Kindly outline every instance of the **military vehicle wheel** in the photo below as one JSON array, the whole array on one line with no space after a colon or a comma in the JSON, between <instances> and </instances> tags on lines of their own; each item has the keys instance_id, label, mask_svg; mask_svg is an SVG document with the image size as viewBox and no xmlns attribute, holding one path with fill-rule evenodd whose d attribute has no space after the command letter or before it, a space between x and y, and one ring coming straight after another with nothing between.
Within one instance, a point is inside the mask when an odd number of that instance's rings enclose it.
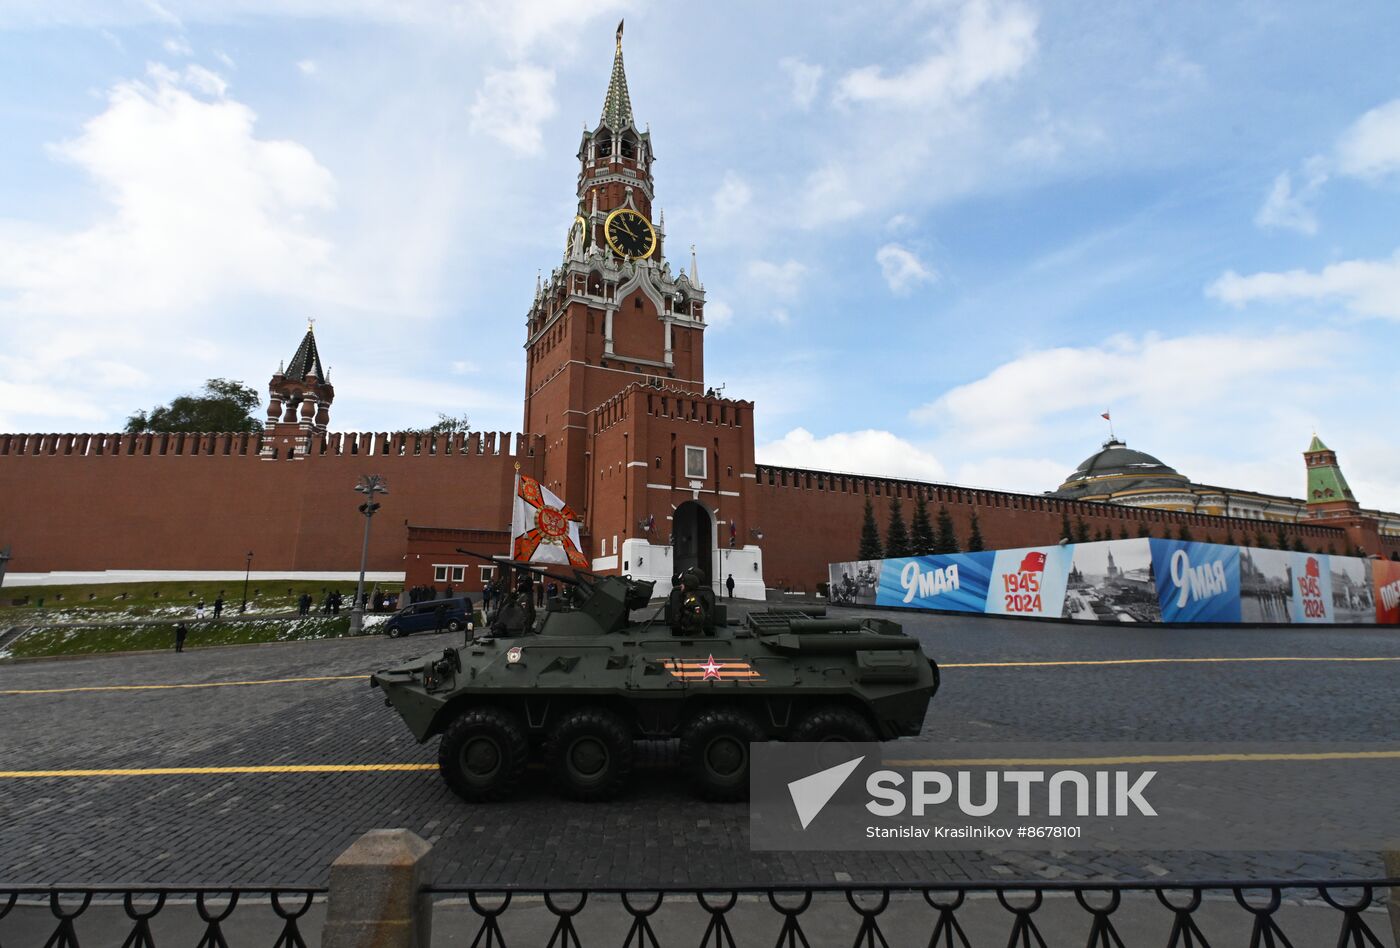
<instances>
[{"instance_id":1,"label":"military vehicle wheel","mask_svg":"<svg viewBox=\"0 0 1400 948\"><path fill-rule=\"evenodd\" d=\"M498 708L467 708L444 729L439 748L439 768L451 790L470 802L496 801L508 795L522 777L528 758L528 744L526 730L513 715Z\"/></svg>"},{"instance_id":2,"label":"military vehicle wheel","mask_svg":"<svg viewBox=\"0 0 1400 948\"><path fill-rule=\"evenodd\" d=\"M456 619L452 619L447 625L447 630L454 633L461 631L464 627L462 622Z\"/></svg>"},{"instance_id":3,"label":"military vehicle wheel","mask_svg":"<svg viewBox=\"0 0 1400 948\"><path fill-rule=\"evenodd\" d=\"M612 798L624 789L631 772L633 761L632 735L625 721L616 713L600 708L580 708L564 715L550 732L544 747L544 758L551 773L560 783L568 796L580 800L600 800Z\"/></svg>"},{"instance_id":4,"label":"military vehicle wheel","mask_svg":"<svg viewBox=\"0 0 1400 948\"><path fill-rule=\"evenodd\" d=\"M818 706L801 719L794 728L789 740L796 742L876 742L879 738L870 723L860 714L852 709L837 705Z\"/></svg>"},{"instance_id":5,"label":"military vehicle wheel","mask_svg":"<svg viewBox=\"0 0 1400 948\"><path fill-rule=\"evenodd\" d=\"M750 744L767 739L763 729L751 715L734 708L715 708L701 712L683 727L680 737L680 760L702 798L719 801L744 800L749 790Z\"/></svg>"}]
</instances>

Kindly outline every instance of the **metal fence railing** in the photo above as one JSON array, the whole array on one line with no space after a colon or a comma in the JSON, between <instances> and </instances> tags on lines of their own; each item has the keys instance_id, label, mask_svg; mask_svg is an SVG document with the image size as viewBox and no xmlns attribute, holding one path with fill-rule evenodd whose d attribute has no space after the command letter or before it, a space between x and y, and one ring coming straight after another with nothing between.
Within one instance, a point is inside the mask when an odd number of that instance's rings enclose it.
<instances>
[{"instance_id":1,"label":"metal fence railing","mask_svg":"<svg viewBox=\"0 0 1400 948\"><path fill-rule=\"evenodd\" d=\"M273 948L308 948L302 929L304 917L317 899L328 891L323 887L163 885L0 885L0 945L16 944L4 936L4 922L18 906L46 906L53 919L47 940L36 944L35 948L81 948L79 922L99 908L122 909L118 930L113 931L112 912L100 920L92 919L90 943L136 948L154 948L156 942L151 923L176 904L193 905L201 933L196 948L229 948L225 930L239 906L241 923L253 910L271 911L280 922Z\"/></svg>"},{"instance_id":2,"label":"metal fence railing","mask_svg":"<svg viewBox=\"0 0 1400 948\"><path fill-rule=\"evenodd\" d=\"M607 942L626 948L660 948L667 943L658 931L657 918L664 906L700 910L703 927L685 926L684 944L701 948L736 948L736 928L743 944L770 943L776 929L776 948L810 948L814 945L850 944L855 948L888 948L892 945L926 945L930 948L973 948L973 944L1025 948L1084 944L1089 948L1141 948L1145 943L1116 918L1126 893L1152 894L1163 919L1167 948L1288 948L1314 945L1315 932L1301 941L1291 941L1279 917L1281 906L1303 903L1323 906L1336 914L1325 944L1356 948L1388 948L1364 914L1381 903L1385 890L1400 885L1400 878L1353 881L1051 882L744 886L702 889L690 887L599 887L430 886L427 891L439 899L465 899L474 931L454 931L454 938L471 937L471 948L506 948L509 912L523 898L549 912L546 928L516 942L553 948L580 948L579 925L593 899L589 915L611 911L627 927L623 939ZM1003 913L998 936L975 940L964 923L971 894L994 894ZM1201 919L1202 907L1224 896L1249 925L1248 942L1206 933L1213 927ZM1066 938L1063 915L1050 933L1042 923L1047 894L1072 895L1087 941ZM811 920L813 906L821 900L845 903L849 935L839 936L829 911ZM887 933L892 903L906 905L897 935ZM756 919L751 913L756 904L768 917ZM747 903L742 922L736 920L742 900ZM917 904L918 914L906 911L911 897ZM598 909L599 896L608 897L607 905Z\"/></svg>"}]
</instances>

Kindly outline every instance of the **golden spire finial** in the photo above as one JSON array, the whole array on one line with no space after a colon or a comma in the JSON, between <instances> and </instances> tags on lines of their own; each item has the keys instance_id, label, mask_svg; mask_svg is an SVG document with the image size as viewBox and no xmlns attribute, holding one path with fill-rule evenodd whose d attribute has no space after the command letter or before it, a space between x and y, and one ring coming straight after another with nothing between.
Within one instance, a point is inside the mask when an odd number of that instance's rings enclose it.
<instances>
[{"instance_id":1,"label":"golden spire finial","mask_svg":"<svg viewBox=\"0 0 1400 948\"><path fill-rule=\"evenodd\" d=\"M307 322L307 332L313 332L314 328L315 318L313 317L308 317Z\"/></svg>"},{"instance_id":2,"label":"golden spire finial","mask_svg":"<svg viewBox=\"0 0 1400 948\"><path fill-rule=\"evenodd\" d=\"M622 42L625 20L620 20L616 32L616 48L620 50Z\"/></svg>"}]
</instances>

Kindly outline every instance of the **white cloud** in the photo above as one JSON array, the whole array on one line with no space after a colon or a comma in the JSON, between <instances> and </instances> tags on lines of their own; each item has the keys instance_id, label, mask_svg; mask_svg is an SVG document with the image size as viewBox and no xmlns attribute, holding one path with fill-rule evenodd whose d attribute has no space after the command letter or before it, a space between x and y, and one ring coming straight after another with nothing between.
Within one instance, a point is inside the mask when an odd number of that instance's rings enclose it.
<instances>
[{"instance_id":1,"label":"white cloud","mask_svg":"<svg viewBox=\"0 0 1400 948\"><path fill-rule=\"evenodd\" d=\"M1314 208L1322 187L1333 173L1375 183L1400 170L1400 99L1395 99L1365 113L1342 133L1329 154L1314 156L1304 161L1300 176L1304 183L1295 190L1292 177L1286 170L1276 177L1254 221L1261 227L1288 229L1310 235L1316 234L1318 224Z\"/></svg>"},{"instance_id":2,"label":"white cloud","mask_svg":"<svg viewBox=\"0 0 1400 948\"><path fill-rule=\"evenodd\" d=\"M258 139L254 134L255 114L247 106L223 96L225 85L217 75L195 66L180 74L153 66L146 81L121 82L109 92L107 110L86 123L79 137L51 148L53 153L89 175L112 204L112 212L85 230L68 234L37 234L15 222L0 222L0 287L9 298L3 307L21 312L76 314L97 317L195 307L226 290L285 292L301 297L310 271L320 271L328 263L329 245L305 227L304 214L335 206L335 180L307 149L296 142Z\"/></svg>"},{"instance_id":3,"label":"white cloud","mask_svg":"<svg viewBox=\"0 0 1400 948\"><path fill-rule=\"evenodd\" d=\"M807 227L815 227L847 220L858 215L865 209L865 205L857 195L861 190L843 165L830 163L811 173L806 179L800 199L800 210L801 222Z\"/></svg>"},{"instance_id":4,"label":"white cloud","mask_svg":"<svg viewBox=\"0 0 1400 948\"><path fill-rule=\"evenodd\" d=\"M1256 215L1255 223L1263 229L1287 229L1310 235L1316 234L1318 224L1313 205L1322 184L1327 180L1327 176L1318 163L1313 162L1314 173L1309 174L1303 186L1295 191L1292 182L1292 176L1287 172L1280 173L1275 179L1268 195Z\"/></svg>"},{"instance_id":5,"label":"white cloud","mask_svg":"<svg viewBox=\"0 0 1400 948\"><path fill-rule=\"evenodd\" d=\"M170 37L163 41L162 48L171 55L187 57L192 55L192 49L186 40L182 37Z\"/></svg>"},{"instance_id":6,"label":"white cloud","mask_svg":"<svg viewBox=\"0 0 1400 948\"><path fill-rule=\"evenodd\" d=\"M1400 99L1395 99L1365 113L1340 137L1336 147L1336 160L1338 171L1344 174L1374 180L1400 170Z\"/></svg>"},{"instance_id":7,"label":"white cloud","mask_svg":"<svg viewBox=\"0 0 1400 948\"><path fill-rule=\"evenodd\" d=\"M1356 315L1400 319L1400 250L1392 258L1379 260L1350 260L1328 265L1319 271L1295 270L1280 272L1263 272L1244 276L1228 271L1206 288L1208 295L1236 307L1259 301L1272 302L1303 300L1322 301L1337 300Z\"/></svg>"},{"instance_id":8,"label":"white cloud","mask_svg":"<svg viewBox=\"0 0 1400 948\"><path fill-rule=\"evenodd\" d=\"M297 62L296 66L300 73L304 75L309 76L316 74L318 70L318 65L313 59L304 59Z\"/></svg>"},{"instance_id":9,"label":"white cloud","mask_svg":"<svg viewBox=\"0 0 1400 948\"><path fill-rule=\"evenodd\" d=\"M470 110L472 130L494 137L518 153L537 154L542 150L542 125L558 111L554 96L555 72L551 69L522 64L510 69L487 71Z\"/></svg>"},{"instance_id":10,"label":"white cloud","mask_svg":"<svg viewBox=\"0 0 1400 948\"><path fill-rule=\"evenodd\" d=\"M824 70L821 66L810 64L796 58L788 57L780 60L779 65L786 74L791 84L791 93L794 104L801 110L808 110L817 96Z\"/></svg>"},{"instance_id":11,"label":"white cloud","mask_svg":"<svg viewBox=\"0 0 1400 948\"><path fill-rule=\"evenodd\" d=\"M800 291L802 281L809 269L799 261L789 260L779 263L759 259L750 262L747 269L748 279L772 298L782 302L790 302L796 299Z\"/></svg>"},{"instance_id":12,"label":"white cloud","mask_svg":"<svg viewBox=\"0 0 1400 948\"><path fill-rule=\"evenodd\" d=\"M0 376L13 385L54 385L64 393L56 399L21 404L29 417L92 417L94 406L109 413L111 395L139 387L146 380L129 365L206 363L219 353L206 339L200 313L221 299L262 295L290 301L320 301L345 295L331 262L331 245L310 226L309 217L336 205L336 181L308 150L296 142L257 138L253 110L226 96L224 80L206 69L152 67L146 79L120 82L108 92L106 107L73 139L51 147L51 155L85 173L107 204L88 227L62 233L0 218Z\"/></svg>"},{"instance_id":13,"label":"white cloud","mask_svg":"<svg viewBox=\"0 0 1400 948\"><path fill-rule=\"evenodd\" d=\"M1035 54L1037 21L1033 12L1022 3L997 0L968 0L960 6L955 23L935 29L932 39L935 51L924 60L891 75L880 66L866 66L848 73L838 83L837 100L844 103L869 102L899 107L936 108L961 102L989 83L1016 77Z\"/></svg>"},{"instance_id":14,"label":"white cloud","mask_svg":"<svg viewBox=\"0 0 1400 948\"><path fill-rule=\"evenodd\" d=\"M1232 405L1242 405L1276 381L1287 382L1297 395L1299 371L1315 371L1327 361L1338 340L1324 331L1285 333L1272 336L1204 334L1165 338L1152 333L1139 338L1120 336L1100 346L1033 351L1001 365L978 380L956 387L912 413L915 420L931 423L971 451L983 448L1004 451L1007 444L1026 445L1044 437L1047 423L1067 415L1092 420L1106 408L1154 419L1174 419L1177 424L1190 424L1206 416L1212 425L1228 427Z\"/></svg>"},{"instance_id":15,"label":"white cloud","mask_svg":"<svg viewBox=\"0 0 1400 948\"><path fill-rule=\"evenodd\" d=\"M937 279L937 274L923 263L913 252L895 243L889 243L879 248L874 257L881 268L883 277L892 292L897 295L906 295L918 284L932 282Z\"/></svg>"},{"instance_id":16,"label":"white cloud","mask_svg":"<svg viewBox=\"0 0 1400 948\"><path fill-rule=\"evenodd\" d=\"M728 218L748 208L751 202L753 193L751 188L744 179L732 171L728 171L712 199L717 216L721 218Z\"/></svg>"},{"instance_id":17,"label":"white cloud","mask_svg":"<svg viewBox=\"0 0 1400 948\"><path fill-rule=\"evenodd\" d=\"M818 438L805 428L797 427L778 439L757 446L755 456L759 463L930 480L945 480L946 474L944 466L934 455L888 431L871 429L851 432L839 432Z\"/></svg>"},{"instance_id":18,"label":"white cloud","mask_svg":"<svg viewBox=\"0 0 1400 948\"><path fill-rule=\"evenodd\" d=\"M711 328L721 328L730 324L734 314L731 306L721 301L708 301L705 306L705 323Z\"/></svg>"}]
</instances>

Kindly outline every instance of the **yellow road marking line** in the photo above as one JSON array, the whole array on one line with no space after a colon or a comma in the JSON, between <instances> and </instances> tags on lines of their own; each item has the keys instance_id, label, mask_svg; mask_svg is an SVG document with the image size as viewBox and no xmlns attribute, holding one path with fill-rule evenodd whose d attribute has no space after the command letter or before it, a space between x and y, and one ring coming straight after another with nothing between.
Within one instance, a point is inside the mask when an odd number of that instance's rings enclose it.
<instances>
[{"instance_id":1,"label":"yellow road marking line","mask_svg":"<svg viewBox=\"0 0 1400 948\"><path fill-rule=\"evenodd\" d=\"M893 766L927 767L942 766L1093 766L1139 764L1247 762L1296 762L1390 760L1400 759L1400 750L1383 751L1294 753L1183 754L1140 755L1116 757L1056 758L998 758L888 759L881 762ZM438 769L435 763L380 763L376 764L271 765L10 771L0 771L0 779L165 776L322 774L426 772Z\"/></svg>"},{"instance_id":2,"label":"yellow road marking line","mask_svg":"<svg viewBox=\"0 0 1400 948\"><path fill-rule=\"evenodd\" d=\"M220 775L343 773L412 772L438 770L437 764L415 763L383 763L377 764L283 765L267 765L208 767L178 767L12 771L0 771L0 779L82 777Z\"/></svg>"},{"instance_id":3,"label":"yellow road marking line","mask_svg":"<svg viewBox=\"0 0 1400 948\"><path fill-rule=\"evenodd\" d=\"M1362 663L1369 662L1400 662L1400 656L1370 657L1328 656L1273 656L1251 657L1197 657L1088 660L1022 661L959 663L939 663L940 669L955 668L1051 667L1056 666L1097 666L1155 664L1259 663L1314 662Z\"/></svg>"},{"instance_id":4,"label":"yellow road marking line","mask_svg":"<svg viewBox=\"0 0 1400 948\"><path fill-rule=\"evenodd\" d=\"M1400 656L1362 657L1340 656L1267 656L1263 657L1198 657L1086 660L1018 661L955 663L939 663L941 669L1095 666L1162 664L1267 663L1309 662L1332 663L1369 663L1400 662ZM340 675L193 683L81 686L41 689L14 689L0 690L0 695L30 695L93 692L196 689L218 687L367 680L367 675ZM722 672L739 670L722 667Z\"/></svg>"},{"instance_id":5,"label":"yellow road marking line","mask_svg":"<svg viewBox=\"0 0 1400 948\"><path fill-rule=\"evenodd\" d=\"M50 694L86 692L194 689L218 687L354 680L367 680L367 675L344 675L342 676L327 676L305 677L174 684L155 684L88 686L41 689L24 689L0 690L0 695Z\"/></svg>"},{"instance_id":6,"label":"yellow road marking line","mask_svg":"<svg viewBox=\"0 0 1400 948\"><path fill-rule=\"evenodd\" d=\"M894 766L924 767L941 766L1084 766L1142 764L1250 762L1302 762L1400 759L1400 750L1380 751L1295 753L1178 754L1150 754L1115 757L1055 758L884 759L883 763Z\"/></svg>"}]
</instances>

